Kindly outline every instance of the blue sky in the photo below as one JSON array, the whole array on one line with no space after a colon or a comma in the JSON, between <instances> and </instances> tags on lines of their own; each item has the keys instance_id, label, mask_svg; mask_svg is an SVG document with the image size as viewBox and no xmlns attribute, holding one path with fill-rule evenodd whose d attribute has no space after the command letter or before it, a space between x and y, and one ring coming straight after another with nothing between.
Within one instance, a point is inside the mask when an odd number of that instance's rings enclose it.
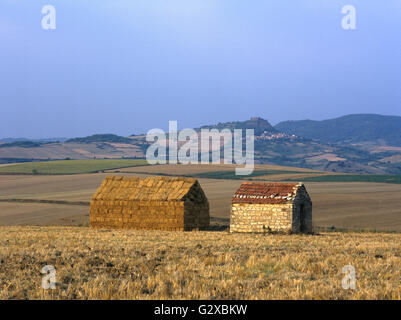
<instances>
[{"instance_id":1,"label":"blue sky","mask_svg":"<svg viewBox=\"0 0 401 320\"><path fill-rule=\"evenodd\" d=\"M145 132L153 128L167 129L169 120L177 120L180 128L193 127L205 124L246 119L259 115L273 123L290 119L324 119L352 113L373 113L401 115L401 0L374 1L370 0L282 0L278 1L256 0L112 0L108 1L70 0L0 0L0 104L1 108L0 137L27 137L34 138L83 136L96 133L114 133L122 135ZM56 30L43 30L41 26L42 7L48 3L56 7ZM341 9L346 3L356 7L356 30L343 30Z\"/></svg>"}]
</instances>

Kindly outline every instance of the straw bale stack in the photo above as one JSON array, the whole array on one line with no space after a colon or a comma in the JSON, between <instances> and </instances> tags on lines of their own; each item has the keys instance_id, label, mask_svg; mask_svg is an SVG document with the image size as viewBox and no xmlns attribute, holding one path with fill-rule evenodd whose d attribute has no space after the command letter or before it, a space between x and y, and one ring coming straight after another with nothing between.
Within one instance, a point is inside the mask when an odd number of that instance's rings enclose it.
<instances>
[{"instance_id":1,"label":"straw bale stack","mask_svg":"<svg viewBox=\"0 0 401 320\"><path fill-rule=\"evenodd\" d=\"M136 229L143 230L159 230L180 231L199 230L208 228L210 221L208 201L198 181L192 178L171 177L151 177L147 178L112 176L106 178L92 198L90 210L90 227L96 228Z\"/></svg>"}]
</instances>

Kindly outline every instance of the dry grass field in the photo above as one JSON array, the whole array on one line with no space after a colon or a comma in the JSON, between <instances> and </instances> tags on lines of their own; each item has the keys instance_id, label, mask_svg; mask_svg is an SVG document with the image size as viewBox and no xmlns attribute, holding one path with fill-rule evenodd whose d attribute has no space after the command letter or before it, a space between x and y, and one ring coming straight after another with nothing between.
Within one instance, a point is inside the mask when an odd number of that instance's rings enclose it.
<instances>
[{"instance_id":1,"label":"dry grass field","mask_svg":"<svg viewBox=\"0 0 401 320\"><path fill-rule=\"evenodd\" d=\"M0 225L65 225L69 226L73 225L78 226L84 226L89 224L89 207L85 206L76 206L45 203L20 203L0 202Z\"/></svg>"},{"instance_id":2,"label":"dry grass field","mask_svg":"<svg viewBox=\"0 0 401 320\"><path fill-rule=\"evenodd\" d=\"M152 166L127 168L131 171L137 171L142 173L107 173L64 175L0 175L0 200L13 199L25 199L59 201L65 201L63 205L50 203L42 204L33 203L29 204L0 202L0 225L88 225L89 219L89 206L68 205L68 202L80 201L87 202L107 175L147 176L146 172L170 174L190 174L194 172L208 172L207 170L223 171L228 167L232 170L232 166L223 165L211 166L196 166ZM395 184L354 182L307 182L306 186L313 200L313 216L314 224L318 226L381 230L390 231L401 231L401 184ZM228 225L229 212L231 197L242 181L238 180L214 179L199 178L199 180L210 202L211 216ZM294 171L294 168L289 168L273 166L262 166L267 170L283 170ZM284 175L289 178L301 178L296 173Z\"/></svg>"},{"instance_id":3,"label":"dry grass field","mask_svg":"<svg viewBox=\"0 0 401 320\"><path fill-rule=\"evenodd\" d=\"M50 159L63 159L67 158L76 159L92 159L95 155L98 159L105 158L110 158L119 159L125 157L144 157L143 152L138 145L115 143L108 143L108 142L100 145L96 143L51 143L43 145L37 148L12 147L2 148L0 150L0 158L10 158L33 159L41 159L45 160Z\"/></svg>"},{"instance_id":4,"label":"dry grass field","mask_svg":"<svg viewBox=\"0 0 401 320\"><path fill-rule=\"evenodd\" d=\"M401 299L401 243L399 234L363 233L325 233L318 235L275 235L231 234L227 232L177 232L92 230L81 227L0 227L0 299ZM46 264L56 268L56 290L46 290L41 287L43 275L41 271ZM356 272L356 288L347 290L342 288L342 268L346 265L352 265Z\"/></svg>"},{"instance_id":5,"label":"dry grass field","mask_svg":"<svg viewBox=\"0 0 401 320\"><path fill-rule=\"evenodd\" d=\"M88 160L68 160L46 161L40 161L21 163L13 164L9 164L6 166L0 167L0 174L50 174L54 175L63 174L78 174L99 172L103 172L106 170L148 165L147 161L142 159L94 159Z\"/></svg>"},{"instance_id":6,"label":"dry grass field","mask_svg":"<svg viewBox=\"0 0 401 320\"><path fill-rule=\"evenodd\" d=\"M233 170L233 166L220 165L216 166L152 166L120 169L124 172L65 175L0 175L0 299L401 299L401 239L398 233L323 233L316 235L291 235L229 234L227 230L231 197L242 181L238 180L199 178L200 183L209 199L213 226L206 232L115 231L89 229L89 207L87 203L107 175L146 176L153 174L191 174ZM350 182L307 182L306 186L313 200L313 221L315 226L401 231L401 184ZM277 176L293 179L302 178L310 174L291 167L263 166L257 170L290 172L256 178L270 180ZM341 285L342 269L347 264L356 268L357 281L356 290L344 290ZM46 290L41 287L42 269L46 264L56 267L56 290Z\"/></svg>"}]
</instances>

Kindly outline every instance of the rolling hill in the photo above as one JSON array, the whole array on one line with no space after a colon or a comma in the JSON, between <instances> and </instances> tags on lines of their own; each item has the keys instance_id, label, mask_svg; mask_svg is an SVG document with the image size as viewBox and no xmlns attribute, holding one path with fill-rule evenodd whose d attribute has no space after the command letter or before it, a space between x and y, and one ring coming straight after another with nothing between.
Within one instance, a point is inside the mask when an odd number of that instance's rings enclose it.
<instances>
[{"instance_id":1,"label":"rolling hill","mask_svg":"<svg viewBox=\"0 0 401 320\"><path fill-rule=\"evenodd\" d=\"M318 121L311 120L289 121L285 121L278 124L275 127L278 131L324 142L346 144L365 144L376 145L401 146L401 117L397 116L388 116L372 114L355 114L353 115L348 115L333 119Z\"/></svg>"},{"instance_id":2,"label":"rolling hill","mask_svg":"<svg viewBox=\"0 0 401 320\"><path fill-rule=\"evenodd\" d=\"M129 144L133 142L132 139L125 137L120 136L113 134L97 134L89 136L80 138L75 138L69 139L65 142L70 143L87 143L102 142L121 143L125 143Z\"/></svg>"},{"instance_id":3,"label":"rolling hill","mask_svg":"<svg viewBox=\"0 0 401 320\"><path fill-rule=\"evenodd\" d=\"M338 118L320 121L305 120L301 121L285 121L273 127L267 120L257 117L246 120L207 125L194 129L199 132L203 129L254 129L255 135L255 162L261 164L272 164L305 168L324 171L365 174L401 174L401 117L373 115L350 115ZM125 137L109 134L97 134L87 137L75 138L60 142L17 141L5 143L0 143L0 163L71 159L95 159L144 158L149 145L144 135Z\"/></svg>"},{"instance_id":4,"label":"rolling hill","mask_svg":"<svg viewBox=\"0 0 401 320\"><path fill-rule=\"evenodd\" d=\"M229 128L234 129L255 129L255 162L262 164L272 164L308 168L316 170L350 173L369 174L401 174L401 148L394 147L390 148L391 144L386 145L385 138L381 142L380 148L373 142L369 145L351 143L353 139L352 121L348 121L350 128L344 136L344 141L326 138L322 132L323 139L319 139L319 135L312 137L294 130L282 130L283 123L272 127L268 121L260 118L251 118L250 120L234 122L220 123L216 125L204 126L200 128L217 129ZM380 137L380 131L387 140L391 140L390 130L386 129L387 123L380 122L373 127L381 129L377 129L376 137ZM344 116L344 118L359 119L359 115ZM328 132L335 131L334 125L328 127ZM376 118L368 117L373 123ZM360 128L364 125L360 124L355 126ZM392 131L396 137L394 125ZM363 133L359 133L362 138L364 130L360 129ZM339 127L340 132L344 128ZM290 121L285 123L293 123Z\"/></svg>"},{"instance_id":5,"label":"rolling hill","mask_svg":"<svg viewBox=\"0 0 401 320\"><path fill-rule=\"evenodd\" d=\"M232 122L219 123L216 125L206 125L196 129L194 129L198 131L201 129L216 129L220 130L225 129L230 129L231 131L235 129L243 129L241 130L250 129L254 129L254 133L256 136L260 136L265 133L274 134L280 132L272 126L268 121L259 117L253 117L249 120Z\"/></svg>"}]
</instances>

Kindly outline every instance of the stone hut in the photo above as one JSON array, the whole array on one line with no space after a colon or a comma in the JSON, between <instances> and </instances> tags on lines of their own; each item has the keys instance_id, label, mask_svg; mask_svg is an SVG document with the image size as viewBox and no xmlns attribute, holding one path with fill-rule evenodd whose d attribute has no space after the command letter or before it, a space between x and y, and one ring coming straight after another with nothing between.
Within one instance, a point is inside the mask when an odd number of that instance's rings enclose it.
<instances>
[{"instance_id":1,"label":"stone hut","mask_svg":"<svg viewBox=\"0 0 401 320\"><path fill-rule=\"evenodd\" d=\"M112 176L106 178L92 198L90 209L90 227L95 228L137 229L144 230L160 230L181 231L206 229L210 224L209 203L198 181L192 178L150 177L146 178L132 177L131 178Z\"/></svg>"},{"instance_id":2,"label":"stone hut","mask_svg":"<svg viewBox=\"0 0 401 320\"><path fill-rule=\"evenodd\" d=\"M232 199L231 215L230 220L230 232L272 232L295 233L308 233L312 232L312 201L303 184L285 183L242 183L240 187L234 195Z\"/></svg>"}]
</instances>

